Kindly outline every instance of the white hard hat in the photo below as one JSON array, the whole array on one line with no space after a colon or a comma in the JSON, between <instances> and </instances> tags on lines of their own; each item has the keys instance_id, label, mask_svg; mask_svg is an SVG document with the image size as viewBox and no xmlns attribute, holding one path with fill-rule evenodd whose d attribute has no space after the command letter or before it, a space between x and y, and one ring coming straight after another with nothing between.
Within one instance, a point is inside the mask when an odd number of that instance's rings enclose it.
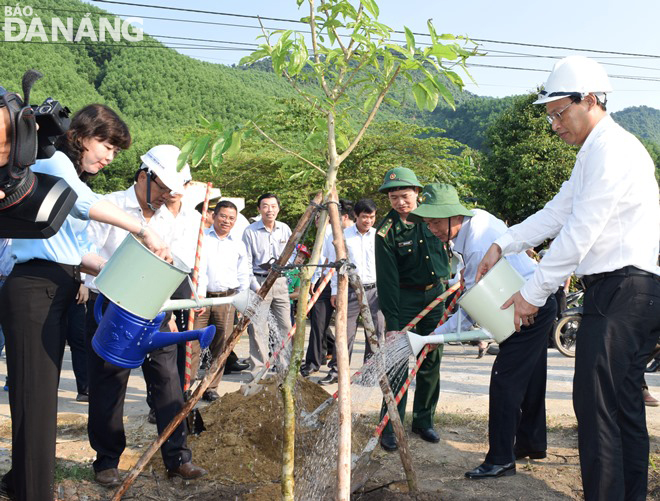
<instances>
[{"instance_id":1,"label":"white hard hat","mask_svg":"<svg viewBox=\"0 0 660 501\"><path fill-rule=\"evenodd\" d=\"M181 171L177 171L177 163L180 149L172 145L159 145L152 148L146 153L140 157L144 166L149 172L153 172L174 194L184 194L184 184L191 179L189 164L186 164Z\"/></svg>"},{"instance_id":2,"label":"white hard hat","mask_svg":"<svg viewBox=\"0 0 660 501\"><path fill-rule=\"evenodd\" d=\"M545 104L565 97L574 96L584 97L589 94L594 94L604 101L605 93L612 92L612 88L607 74L601 65L594 60L581 56L569 56L557 62L554 67L543 88L534 104Z\"/></svg>"}]
</instances>

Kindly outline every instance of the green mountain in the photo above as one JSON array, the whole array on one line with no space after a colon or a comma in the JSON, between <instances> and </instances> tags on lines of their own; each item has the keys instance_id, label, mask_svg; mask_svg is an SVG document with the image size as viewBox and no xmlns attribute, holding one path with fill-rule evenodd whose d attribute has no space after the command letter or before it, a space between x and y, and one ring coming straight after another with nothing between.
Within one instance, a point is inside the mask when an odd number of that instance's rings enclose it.
<instances>
[{"instance_id":1,"label":"green mountain","mask_svg":"<svg viewBox=\"0 0 660 501\"><path fill-rule=\"evenodd\" d=\"M660 147L660 110L645 106L631 107L611 114L614 120L627 130L642 139L656 144Z\"/></svg>"}]
</instances>

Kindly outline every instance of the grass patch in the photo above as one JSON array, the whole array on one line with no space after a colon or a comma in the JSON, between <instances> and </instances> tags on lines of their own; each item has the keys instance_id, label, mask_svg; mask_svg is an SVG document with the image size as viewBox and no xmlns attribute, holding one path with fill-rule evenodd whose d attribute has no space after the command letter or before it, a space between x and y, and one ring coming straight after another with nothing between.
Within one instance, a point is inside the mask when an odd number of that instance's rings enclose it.
<instances>
[{"instance_id":1,"label":"grass patch","mask_svg":"<svg viewBox=\"0 0 660 501\"><path fill-rule=\"evenodd\" d=\"M93 481L94 479L93 469L90 464L82 464L75 462L61 460L57 460L55 468L55 483L58 484L65 480L82 481Z\"/></svg>"}]
</instances>

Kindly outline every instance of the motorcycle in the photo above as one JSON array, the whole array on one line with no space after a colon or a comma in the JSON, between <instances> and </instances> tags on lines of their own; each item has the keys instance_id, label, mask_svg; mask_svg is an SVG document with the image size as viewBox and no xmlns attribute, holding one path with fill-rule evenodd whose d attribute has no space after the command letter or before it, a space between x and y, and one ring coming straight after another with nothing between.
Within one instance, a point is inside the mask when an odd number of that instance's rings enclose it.
<instances>
[{"instance_id":1,"label":"motorcycle","mask_svg":"<svg viewBox=\"0 0 660 501\"><path fill-rule=\"evenodd\" d=\"M568 357L575 357L576 339L576 335L580 325L583 312L583 308L581 303L584 293L583 289L568 294L566 298L567 304L567 308L560 313L552 334L552 342L559 352Z\"/></svg>"}]
</instances>

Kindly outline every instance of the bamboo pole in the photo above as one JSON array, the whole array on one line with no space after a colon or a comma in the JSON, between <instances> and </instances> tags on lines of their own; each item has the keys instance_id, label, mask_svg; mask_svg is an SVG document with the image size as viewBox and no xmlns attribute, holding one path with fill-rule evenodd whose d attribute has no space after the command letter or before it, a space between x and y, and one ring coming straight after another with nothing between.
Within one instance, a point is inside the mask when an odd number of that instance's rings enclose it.
<instances>
[{"instance_id":1,"label":"bamboo pole","mask_svg":"<svg viewBox=\"0 0 660 501\"><path fill-rule=\"evenodd\" d=\"M199 231L192 277L192 283L195 290L198 284L199 268L200 259L205 227L204 223L206 213L208 209L210 195L212 187L212 183L208 181L203 205ZM184 393L189 390L191 382L192 358L192 342L187 340L186 345L185 362L184 385ZM187 330L194 330L195 311L191 309L189 312ZM191 295L193 299L195 296L195 291Z\"/></svg>"},{"instance_id":2,"label":"bamboo pole","mask_svg":"<svg viewBox=\"0 0 660 501\"><path fill-rule=\"evenodd\" d=\"M366 294L359 276L352 272L349 276L349 282L356 294L360 309L364 329L367 336L367 340L375 356L379 357L379 364L382 370L379 382L393 427L397 441L399 454L406 477L410 492L417 492L417 478L414 470L408 442L400 417L391 386L387 377L381 343L376 332Z\"/></svg>"},{"instance_id":3,"label":"bamboo pole","mask_svg":"<svg viewBox=\"0 0 660 501\"><path fill-rule=\"evenodd\" d=\"M402 330L402 332L406 332L412 328L441 302L445 300L450 294L459 289L459 284L455 284L433 300L433 301L411 320ZM305 416L302 425L311 426L315 423L317 416L330 406L338 396L338 391L333 394L313 411ZM353 374L351 380L352 382L358 378L362 373L362 368Z\"/></svg>"},{"instance_id":4,"label":"bamboo pole","mask_svg":"<svg viewBox=\"0 0 660 501\"><path fill-rule=\"evenodd\" d=\"M208 372L179 412L151 445L147 448L121 484L113 494L112 501L120 501L125 493L158 450L195 406L214 379L221 378L227 358L237 343L242 333L247 327L250 321L249 315L243 315L228 338L223 351L214 359ZM273 266L257 293L260 298L264 298L272 287L279 275L279 267L285 265L305 231L317 209L322 196L320 191L307 208L293 232L282 253Z\"/></svg>"},{"instance_id":5,"label":"bamboo pole","mask_svg":"<svg viewBox=\"0 0 660 501\"><path fill-rule=\"evenodd\" d=\"M350 384L350 367L347 338L348 277L346 268L342 267L338 271L338 277L335 324L335 350L337 359L339 396L339 430L337 460L338 483L336 497L337 501L349 501L350 497L351 453L351 407ZM338 199L336 189L332 190L331 201L328 205L328 211L333 233L333 241L338 261L346 260L346 251L343 233L338 208Z\"/></svg>"}]
</instances>

